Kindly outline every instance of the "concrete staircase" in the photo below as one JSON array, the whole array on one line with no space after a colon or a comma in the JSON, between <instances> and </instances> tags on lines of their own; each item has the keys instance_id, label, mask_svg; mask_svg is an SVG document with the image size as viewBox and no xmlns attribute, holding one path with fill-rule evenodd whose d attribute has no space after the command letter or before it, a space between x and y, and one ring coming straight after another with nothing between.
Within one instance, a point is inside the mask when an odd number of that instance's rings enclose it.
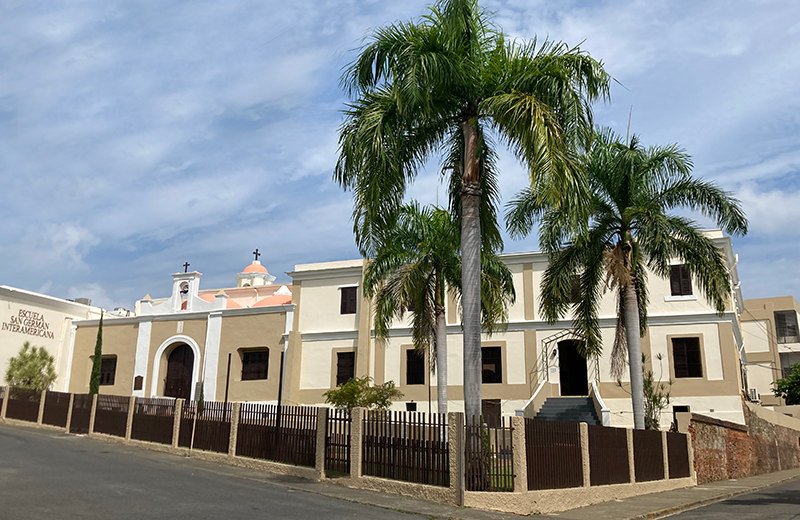
<instances>
[{"instance_id":1,"label":"concrete staircase","mask_svg":"<svg viewBox=\"0 0 800 520\"><path fill-rule=\"evenodd\" d=\"M594 425L601 425L602 423L598 417L591 397L548 397L535 417L537 419L552 421L569 422L584 422Z\"/></svg>"}]
</instances>

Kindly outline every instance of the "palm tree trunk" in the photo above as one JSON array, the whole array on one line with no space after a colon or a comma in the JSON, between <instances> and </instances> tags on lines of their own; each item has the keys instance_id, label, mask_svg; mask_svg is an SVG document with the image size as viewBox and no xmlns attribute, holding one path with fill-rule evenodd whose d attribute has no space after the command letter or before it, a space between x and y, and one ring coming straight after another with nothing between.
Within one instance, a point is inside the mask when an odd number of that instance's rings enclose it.
<instances>
[{"instance_id":1,"label":"palm tree trunk","mask_svg":"<svg viewBox=\"0 0 800 520\"><path fill-rule=\"evenodd\" d=\"M445 307L437 305L435 309L435 316L436 320L435 329L436 355L437 389L437 413L443 414L448 412L448 405L447 386L448 382L447 369L447 336L445 312Z\"/></svg>"},{"instance_id":2,"label":"palm tree trunk","mask_svg":"<svg viewBox=\"0 0 800 520\"><path fill-rule=\"evenodd\" d=\"M624 288L624 312L628 350L628 357L630 372L631 394L635 429L644 429L644 409L643 376L641 342L638 301L634 285L631 283Z\"/></svg>"},{"instance_id":3,"label":"palm tree trunk","mask_svg":"<svg viewBox=\"0 0 800 520\"><path fill-rule=\"evenodd\" d=\"M478 418L481 414L481 355L480 336L481 332L480 317L480 262L481 244L479 163L477 151L478 137L477 123L474 117L461 124L465 141L464 164L461 199L462 207L461 249L462 261L462 292L463 364L464 375L463 380L465 411L468 420L473 417Z\"/></svg>"}]
</instances>

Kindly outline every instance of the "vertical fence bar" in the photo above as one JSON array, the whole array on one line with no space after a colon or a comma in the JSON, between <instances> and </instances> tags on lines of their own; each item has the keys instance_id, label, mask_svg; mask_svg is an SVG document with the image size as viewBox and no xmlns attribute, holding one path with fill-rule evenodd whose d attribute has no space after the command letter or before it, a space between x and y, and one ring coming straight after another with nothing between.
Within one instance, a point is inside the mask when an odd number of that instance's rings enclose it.
<instances>
[{"instance_id":1,"label":"vertical fence bar","mask_svg":"<svg viewBox=\"0 0 800 520\"><path fill-rule=\"evenodd\" d=\"M668 480L670 477L668 447L667 431L661 431L662 449L662 456L664 472L664 479Z\"/></svg>"},{"instance_id":2,"label":"vertical fence bar","mask_svg":"<svg viewBox=\"0 0 800 520\"><path fill-rule=\"evenodd\" d=\"M128 414L127 418L126 427L125 439L129 441L131 438L133 422L136 405L136 397L132 395L129 399L128 410Z\"/></svg>"},{"instance_id":3,"label":"vertical fence bar","mask_svg":"<svg viewBox=\"0 0 800 520\"><path fill-rule=\"evenodd\" d=\"M591 465L589 447L589 443L588 424L581 422L579 425L581 455L583 487L591 487Z\"/></svg>"},{"instance_id":4,"label":"vertical fence bar","mask_svg":"<svg viewBox=\"0 0 800 520\"><path fill-rule=\"evenodd\" d=\"M44 409L46 398L47 389L41 392L37 422L38 425L42 425L43 419Z\"/></svg>"},{"instance_id":5,"label":"vertical fence bar","mask_svg":"<svg viewBox=\"0 0 800 520\"><path fill-rule=\"evenodd\" d=\"M634 444L633 429L626 429L627 446L628 452L629 476L629 483L636 483L635 472L635 461Z\"/></svg>"},{"instance_id":6,"label":"vertical fence bar","mask_svg":"<svg viewBox=\"0 0 800 520\"><path fill-rule=\"evenodd\" d=\"M65 430L68 434L70 432L73 410L75 394L71 393L70 394L67 417Z\"/></svg>"},{"instance_id":7,"label":"vertical fence bar","mask_svg":"<svg viewBox=\"0 0 800 520\"><path fill-rule=\"evenodd\" d=\"M94 432L94 426L96 415L98 396L98 394L93 394L90 415L89 424L88 435L92 435Z\"/></svg>"},{"instance_id":8,"label":"vertical fence bar","mask_svg":"<svg viewBox=\"0 0 800 520\"><path fill-rule=\"evenodd\" d=\"M173 416L172 447L177 448L179 444L179 440L181 427L181 423L182 413L185 399L176 399L176 401Z\"/></svg>"},{"instance_id":9,"label":"vertical fence bar","mask_svg":"<svg viewBox=\"0 0 800 520\"><path fill-rule=\"evenodd\" d=\"M233 404L231 413L230 430L228 446L228 455L233 458L236 454L238 428L240 419L241 403L237 402Z\"/></svg>"},{"instance_id":10,"label":"vertical fence bar","mask_svg":"<svg viewBox=\"0 0 800 520\"><path fill-rule=\"evenodd\" d=\"M4 420L6 419L7 407L9 399L9 386L5 386L3 389L3 395L4 397L0 406L0 419Z\"/></svg>"}]
</instances>

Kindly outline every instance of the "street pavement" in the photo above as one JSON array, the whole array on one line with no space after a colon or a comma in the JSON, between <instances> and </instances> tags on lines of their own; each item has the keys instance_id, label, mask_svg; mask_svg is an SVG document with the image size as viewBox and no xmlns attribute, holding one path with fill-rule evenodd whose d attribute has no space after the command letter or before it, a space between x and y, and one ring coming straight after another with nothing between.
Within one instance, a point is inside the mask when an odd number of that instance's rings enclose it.
<instances>
[{"instance_id":1,"label":"street pavement","mask_svg":"<svg viewBox=\"0 0 800 520\"><path fill-rule=\"evenodd\" d=\"M81 520L205 519L246 520L265 519L369 519L406 520L420 517L235 476L217 473L190 463L188 459L130 448L83 437L2 425L0 429L0 518L18 520L37 519Z\"/></svg>"},{"instance_id":2,"label":"street pavement","mask_svg":"<svg viewBox=\"0 0 800 520\"><path fill-rule=\"evenodd\" d=\"M754 520L758 519L787 520L800 518L800 479L790 482L726 500L718 503L706 506L668 517L672 520L730 520L734 518L738 520Z\"/></svg>"}]
</instances>

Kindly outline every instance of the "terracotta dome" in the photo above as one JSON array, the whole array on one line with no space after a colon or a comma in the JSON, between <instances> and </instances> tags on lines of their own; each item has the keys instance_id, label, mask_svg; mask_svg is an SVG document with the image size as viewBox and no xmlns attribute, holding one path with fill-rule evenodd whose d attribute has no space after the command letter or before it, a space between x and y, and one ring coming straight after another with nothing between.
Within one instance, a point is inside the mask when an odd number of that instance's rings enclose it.
<instances>
[{"instance_id":1,"label":"terracotta dome","mask_svg":"<svg viewBox=\"0 0 800 520\"><path fill-rule=\"evenodd\" d=\"M292 298L291 294L287 295L283 294L275 294L265 298L257 302L253 307L265 307L277 305L286 305L292 303Z\"/></svg>"},{"instance_id":2,"label":"terracotta dome","mask_svg":"<svg viewBox=\"0 0 800 520\"><path fill-rule=\"evenodd\" d=\"M254 262L248 266L243 270L243 273L261 273L268 274L267 270L264 266L259 263Z\"/></svg>"}]
</instances>

